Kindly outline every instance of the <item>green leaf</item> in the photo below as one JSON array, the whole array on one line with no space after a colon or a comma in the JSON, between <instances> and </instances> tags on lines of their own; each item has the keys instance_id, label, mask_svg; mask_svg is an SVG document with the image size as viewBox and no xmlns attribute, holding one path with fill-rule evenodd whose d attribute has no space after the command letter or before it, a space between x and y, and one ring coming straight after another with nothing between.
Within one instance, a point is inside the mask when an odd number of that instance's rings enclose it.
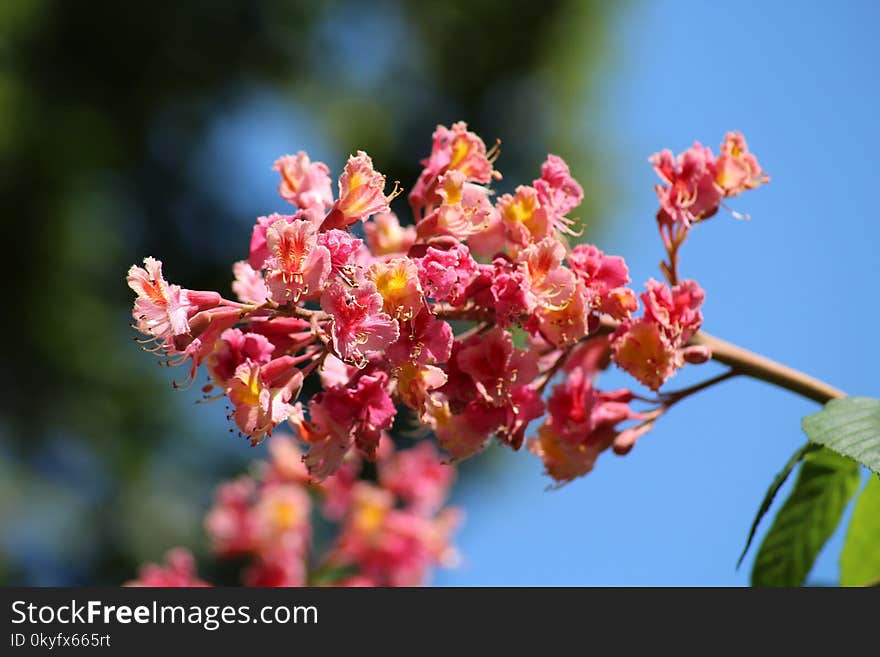
<instances>
[{"instance_id":1,"label":"green leaf","mask_svg":"<svg viewBox=\"0 0 880 657\"><path fill-rule=\"evenodd\" d=\"M841 586L855 586L876 585L880 580L880 478L872 475L867 484L857 499L841 556L840 582Z\"/></svg>"},{"instance_id":2,"label":"green leaf","mask_svg":"<svg viewBox=\"0 0 880 657\"><path fill-rule=\"evenodd\" d=\"M812 443L807 443L798 449L790 458L781 471L776 474L761 503L750 529L746 543L738 560L737 565L737 569L740 567L751 545L760 522L770 508L775 497L781 487L787 479L791 472L804 456L809 452L818 449L818 446Z\"/></svg>"},{"instance_id":3,"label":"green leaf","mask_svg":"<svg viewBox=\"0 0 880 657\"><path fill-rule=\"evenodd\" d=\"M777 515L757 554L751 575L752 586L797 586L802 585L813 565L815 558L838 524L848 501L856 491L860 481L858 465L852 460L842 457L827 449L807 453L804 459L794 489Z\"/></svg>"},{"instance_id":4,"label":"green leaf","mask_svg":"<svg viewBox=\"0 0 880 657\"><path fill-rule=\"evenodd\" d=\"M823 410L818 413L804 417L801 426L811 441L821 444L866 466L876 473L880 473L880 399L861 397L846 397L828 402Z\"/></svg>"}]
</instances>

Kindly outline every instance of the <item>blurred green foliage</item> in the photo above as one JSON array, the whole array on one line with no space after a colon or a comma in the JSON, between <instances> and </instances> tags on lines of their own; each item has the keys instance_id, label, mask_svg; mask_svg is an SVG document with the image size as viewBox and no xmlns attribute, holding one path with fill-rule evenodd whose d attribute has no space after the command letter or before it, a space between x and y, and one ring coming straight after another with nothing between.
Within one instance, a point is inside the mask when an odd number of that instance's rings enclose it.
<instances>
[{"instance_id":1,"label":"blurred green foliage","mask_svg":"<svg viewBox=\"0 0 880 657\"><path fill-rule=\"evenodd\" d=\"M228 290L231 261L244 256L254 214L284 209L248 197L253 143L276 139L258 108L265 99L294 131L327 148L314 156L338 167L347 153L361 147L392 180L414 181L435 125L464 119L488 141L502 139L504 186L533 179L547 150L561 152L588 190L582 214L594 226L609 192L593 127L584 122L604 52L602 33L612 6L599 0L387 2L84 2L11 0L0 4L0 184L5 232L2 411L0 415L0 581L12 584L114 584L132 577L137 563L180 543L205 549L200 521L217 481L241 470L256 453L228 435L221 406L192 407L196 394L173 394L170 377L132 343L125 269L149 253L164 260L169 278L190 288ZM252 184L274 192L269 159L258 162ZM279 137L274 155L307 147Z\"/></svg>"}]
</instances>

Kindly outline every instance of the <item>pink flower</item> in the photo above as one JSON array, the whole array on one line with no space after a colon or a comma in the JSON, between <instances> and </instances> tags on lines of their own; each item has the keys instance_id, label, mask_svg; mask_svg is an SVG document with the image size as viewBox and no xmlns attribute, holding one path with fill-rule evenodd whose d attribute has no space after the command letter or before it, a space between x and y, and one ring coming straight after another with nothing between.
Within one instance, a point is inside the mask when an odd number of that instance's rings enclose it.
<instances>
[{"instance_id":1,"label":"pink flower","mask_svg":"<svg viewBox=\"0 0 880 657\"><path fill-rule=\"evenodd\" d=\"M332 521L337 522L343 519L351 506L354 488L358 481L362 468L362 459L353 452L349 452L347 457L333 474L329 476L321 482L319 490L322 496L321 509L323 515Z\"/></svg>"},{"instance_id":2,"label":"pink flower","mask_svg":"<svg viewBox=\"0 0 880 657\"><path fill-rule=\"evenodd\" d=\"M414 214L417 218L421 216L421 210L427 205L437 204L440 200L437 192L438 178L449 171L460 172L466 180L483 184L489 183L493 177L501 177L493 171L484 142L475 134L467 130L467 123L459 122L452 125L451 129L438 124L433 136L432 152L429 157L421 162L424 168L409 197Z\"/></svg>"},{"instance_id":3,"label":"pink flower","mask_svg":"<svg viewBox=\"0 0 880 657\"><path fill-rule=\"evenodd\" d=\"M721 152L716 163L716 183L723 191L725 197L731 197L749 189L754 189L770 181L769 176L764 173L755 156L749 152L744 136L739 132L728 132L721 147Z\"/></svg>"},{"instance_id":4,"label":"pink flower","mask_svg":"<svg viewBox=\"0 0 880 657\"><path fill-rule=\"evenodd\" d=\"M227 382L234 376L239 365L247 361L260 365L266 364L271 360L274 347L265 336L255 333L244 333L238 329L227 329L221 333L212 353L207 357L207 366L210 373L215 382L222 387L226 387Z\"/></svg>"},{"instance_id":5,"label":"pink flower","mask_svg":"<svg viewBox=\"0 0 880 657\"><path fill-rule=\"evenodd\" d=\"M371 373L361 372L346 386L336 386L315 395L309 404L310 420L306 421L294 414L291 420L301 439L311 445L305 461L311 475L319 480L323 480L337 470L353 441L361 452L369 459L374 460L382 432L392 426L396 409L387 391L388 377L384 372L375 371Z\"/></svg>"},{"instance_id":6,"label":"pink flower","mask_svg":"<svg viewBox=\"0 0 880 657\"><path fill-rule=\"evenodd\" d=\"M144 261L145 269L134 265L129 269L127 279L128 285L137 295L132 313L137 330L144 335L150 335L164 343L169 343L176 336L183 335L189 332L188 315L190 308L189 299L179 286L170 284L163 278L161 261L148 256Z\"/></svg>"},{"instance_id":7,"label":"pink flower","mask_svg":"<svg viewBox=\"0 0 880 657\"><path fill-rule=\"evenodd\" d=\"M429 401L431 392L440 388L446 384L448 380L446 373L440 368L423 363L404 362L396 368L397 386L397 392L402 402L419 413L420 418L424 417L428 412Z\"/></svg>"},{"instance_id":8,"label":"pink flower","mask_svg":"<svg viewBox=\"0 0 880 657\"><path fill-rule=\"evenodd\" d=\"M302 372L296 368L297 359L290 356L281 356L264 365L246 361L238 366L233 377L229 380L227 393L234 408L233 417L238 428L255 444L272 431L276 425L288 418L293 411L290 402L298 396L303 380Z\"/></svg>"},{"instance_id":9,"label":"pink flower","mask_svg":"<svg viewBox=\"0 0 880 657\"><path fill-rule=\"evenodd\" d=\"M626 287L630 280L627 265L622 257L606 255L594 245L581 244L574 247L568 258L571 269L584 283L590 300L589 305L600 312L606 313L619 320L626 319L638 306L634 291Z\"/></svg>"},{"instance_id":10,"label":"pink flower","mask_svg":"<svg viewBox=\"0 0 880 657\"><path fill-rule=\"evenodd\" d=\"M620 454L629 451L638 436L646 431L649 425L635 429L621 430L618 425L630 419L642 419L643 415L633 412L628 403L634 398L630 390L598 391L592 385L588 371L576 365L568 373L568 377L560 384L555 386L548 402L548 419L538 432L537 437L529 440L529 450L541 458L545 465L547 474L557 481L565 482L588 473L601 452L613 446Z\"/></svg>"},{"instance_id":11,"label":"pink flower","mask_svg":"<svg viewBox=\"0 0 880 657\"><path fill-rule=\"evenodd\" d=\"M367 278L374 283L377 291L383 299L383 311L390 316L403 320L412 319L424 307L423 293L419 281L418 269L415 263L409 258L395 258L385 262L375 262L367 273Z\"/></svg>"},{"instance_id":12,"label":"pink flower","mask_svg":"<svg viewBox=\"0 0 880 657\"><path fill-rule=\"evenodd\" d=\"M453 237L458 240L465 240L488 230L492 222L497 220L497 213L489 199L489 190L482 186L466 182L466 177L459 171L449 171L438 179L437 192L441 200L441 204L419 221L416 228L418 236L424 240L443 235Z\"/></svg>"},{"instance_id":13,"label":"pink flower","mask_svg":"<svg viewBox=\"0 0 880 657\"><path fill-rule=\"evenodd\" d=\"M401 227L397 215L391 211L375 214L372 219L364 223L364 228L367 243L371 252L375 256L401 255L406 253L416 240L416 230L414 226Z\"/></svg>"},{"instance_id":14,"label":"pink flower","mask_svg":"<svg viewBox=\"0 0 880 657\"><path fill-rule=\"evenodd\" d=\"M493 302L490 307L494 305L496 324L506 327L511 324L518 323L535 308L536 303L530 289L529 280L525 269L517 263L511 261L503 256L498 256L493 261L490 275L491 277L490 289Z\"/></svg>"},{"instance_id":15,"label":"pink flower","mask_svg":"<svg viewBox=\"0 0 880 657\"><path fill-rule=\"evenodd\" d=\"M528 442L528 450L540 458L544 464L546 474L558 482L567 482L588 474L593 468L598 457L605 448L600 443L585 443L568 441L558 435L550 425L544 424L538 430L536 437L530 438Z\"/></svg>"},{"instance_id":16,"label":"pink flower","mask_svg":"<svg viewBox=\"0 0 880 657\"><path fill-rule=\"evenodd\" d=\"M715 182L716 172L716 160L710 149L695 141L694 146L674 158L670 150L665 150L652 156L650 160L655 170L665 184L654 186L661 205L661 220L670 223L686 224L708 218L715 214L722 197L722 191Z\"/></svg>"},{"instance_id":17,"label":"pink flower","mask_svg":"<svg viewBox=\"0 0 880 657\"><path fill-rule=\"evenodd\" d=\"M310 446L304 462L311 477L318 481L322 481L337 471L348 453L352 443L351 428L351 413L345 418L340 418L338 422L321 404L321 398L313 398L309 403L310 419L306 420L298 403L294 408L289 419L299 439Z\"/></svg>"},{"instance_id":18,"label":"pink flower","mask_svg":"<svg viewBox=\"0 0 880 657\"><path fill-rule=\"evenodd\" d=\"M456 461L465 459L483 450L488 443L494 431L503 424L506 414L505 405L494 407L480 400L474 400L464 406L461 412L453 414L450 402L444 399L444 395L438 394L427 406L427 414L424 419L433 430L441 447L445 451Z\"/></svg>"},{"instance_id":19,"label":"pink flower","mask_svg":"<svg viewBox=\"0 0 880 657\"><path fill-rule=\"evenodd\" d=\"M381 371L376 371L371 374L361 373L354 384L346 388L336 389L347 397L340 405L353 409L353 433L356 446L370 460L375 460L382 432L391 428L396 414L396 408L388 393L388 375ZM328 411L334 412L335 405L329 404ZM329 390L324 395L331 395ZM334 402L339 398L333 397Z\"/></svg>"},{"instance_id":20,"label":"pink flower","mask_svg":"<svg viewBox=\"0 0 880 657\"><path fill-rule=\"evenodd\" d=\"M636 320L626 320L612 336L612 352L615 363L628 373L653 390L658 390L668 378L674 375L677 365L676 350L667 337L661 326L654 321L645 318Z\"/></svg>"},{"instance_id":21,"label":"pink flower","mask_svg":"<svg viewBox=\"0 0 880 657\"><path fill-rule=\"evenodd\" d=\"M574 292L575 284L575 278L570 270L560 266L565 254L565 250L562 244L556 239L548 237L535 244L528 246L519 253L517 260L525 265L528 276L529 288L538 305L547 308L560 308L567 304Z\"/></svg>"},{"instance_id":22,"label":"pink flower","mask_svg":"<svg viewBox=\"0 0 880 657\"><path fill-rule=\"evenodd\" d=\"M265 473L265 482L270 483L295 483L304 484L309 482L308 472L303 462L303 454L290 435L276 433L268 444L270 458Z\"/></svg>"},{"instance_id":23,"label":"pink flower","mask_svg":"<svg viewBox=\"0 0 880 657\"><path fill-rule=\"evenodd\" d=\"M367 281L352 289L348 290L338 282L331 283L325 290L321 298L321 305L324 311L331 315L331 336L334 349L339 357L360 366L365 364L365 355L386 348L399 337L398 322L382 311L383 299L377 291L374 283Z\"/></svg>"},{"instance_id":24,"label":"pink flower","mask_svg":"<svg viewBox=\"0 0 880 657\"><path fill-rule=\"evenodd\" d=\"M268 287L271 291L273 300L282 304L289 301L296 303L302 298L318 294L328 277L331 267L331 254L327 248L318 244L317 230L314 224L306 220L299 219L289 223L282 220L271 225L267 231L267 245L271 255L266 261Z\"/></svg>"},{"instance_id":25,"label":"pink flower","mask_svg":"<svg viewBox=\"0 0 880 657\"><path fill-rule=\"evenodd\" d=\"M322 386L326 389L339 385L345 385L354 375L359 368L347 364L330 353L324 359L319 371Z\"/></svg>"},{"instance_id":26,"label":"pink flower","mask_svg":"<svg viewBox=\"0 0 880 657\"><path fill-rule=\"evenodd\" d=\"M537 190L538 198L543 208L547 211L550 222L554 229L569 235L576 235L572 228L575 221L564 216L581 203L584 193L580 184L571 177L569 168L563 159L549 153L547 159L541 167L541 177L533 182L533 187Z\"/></svg>"},{"instance_id":27,"label":"pink flower","mask_svg":"<svg viewBox=\"0 0 880 657\"><path fill-rule=\"evenodd\" d=\"M588 377L593 378L610 365L611 359L610 336L604 335L595 335L574 348L566 359L564 365L564 371L569 372L576 368L581 368Z\"/></svg>"},{"instance_id":28,"label":"pink flower","mask_svg":"<svg viewBox=\"0 0 880 657\"><path fill-rule=\"evenodd\" d=\"M278 547L269 554L261 556L244 571L243 582L245 586L254 587L301 587L307 585L307 569L305 561L300 555Z\"/></svg>"},{"instance_id":29,"label":"pink flower","mask_svg":"<svg viewBox=\"0 0 880 657\"><path fill-rule=\"evenodd\" d=\"M366 482L359 482L355 488L352 505L331 558L331 562L340 565L356 565L361 574L373 582L387 586L415 586L422 583L430 567L436 563L447 563L455 556L448 543L449 535L457 523L457 514L448 511L434 520L408 511L393 508L394 499L390 493Z\"/></svg>"},{"instance_id":30,"label":"pink flower","mask_svg":"<svg viewBox=\"0 0 880 657\"><path fill-rule=\"evenodd\" d=\"M519 450L524 442L525 433L530 422L543 416L545 411L545 405L540 393L528 385L522 385L512 389L509 401L504 407L506 414L503 423L494 430L500 441L515 450Z\"/></svg>"},{"instance_id":31,"label":"pink flower","mask_svg":"<svg viewBox=\"0 0 880 657\"><path fill-rule=\"evenodd\" d=\"M303 220L308 220L305 214L301 213L294 215L285 215L274 213L270 215L258 217L252 231L249 253L248 263L254 271L258 271L264 268L266 260L272 255L267 242L267 233L270 226L280 221L290 223L298 219Z\"/></svg>"},{"instance_id":32,"label":"pink flower","mask_svg":"<svg viewBox=\"0 0 880 657\"><path fill-rule=\"evenodd\" d=\"M205 528L211 540L212 550L220 556L227 557L249 554L257 549L257 541L253 515L251 509L258 493L257 481L248 476L242 476L234 480L223 483L215 491L213 504L205 518Z\"/></svg>"},{"instance_id":33,"label":"pink flower","mask_svg":"<svg viewBox=\"0 0 880 657\"><path fill-rule=\"evenodd\" d=\"M258 499L252 510L253 518L253 528L259 553L271 556L277 548L282 547L287 553L287 558L304 558L307 552L311 534L311 499L307 492L301 485L284 483L263 484Z\"/></svg>"},{"instance_id":34,"label":"pink flower","mask_svg":"<svg viewBox=\"0 0 880 657\"><path fill-rule=\"evenodd\" d=\"M524 327L533 335L538 335L552 345L558 347L567 346L573 344L594 330L595 316L591 314L592 310L587 301L587 291L582 281L575 279L571 294L567 300L558 302L554 305L539 306Z\"/></svg>"},{"instance_id":35,"label":"pink flower","mask_svg":"<svg viewBox=\"0 0 880 657\"><path fill-rule=\"evenodd\" d=\"M474 336L467 340L455 353L455 363L460 371L470 377L478 395L490 405L499 406L509 400L510 391L515 382L529 382L538 374L534 354L516 349L509 334L498 326L480 336Z\"/></svg>"},{"instance_id":36,"label":"pink flower","mask_svg":"<svg viewBox=\"0 0 880 657\"><path fill-rule=\"evenodd\" d=\"M666 336L675 347L683 347L700 328L702 321L702 314L699 309L705 298L705 294L701 287L694 280L685 280L671 289L664 283L651 279L646 284L646 292L641 295L646 318L657 323L663 330Z\"/></svg>"},{"instance_id":37,"label":"pink flower","mask_svg":"<svg viewBox=\"0 0 880 657\"><path fill-rule=\"evenodd\" d=\"M521 248L538 241L549 235L552 225L546 209L541 206L537 190L533 187L520 185L514 195L506 194L500 197L496 203L496 207L507 231L507 237L510 243L516 248Z\"/></svg>"},{"instance_id":38,"label":"pink flower","mask_svg":"<svg viewBox=\"0 0 880 657\"><path fill-rule=\"evenodd\" d=\"M418 271L418 278L426 295L438 301L449 301L455 305L464 301L467 287L477 275L478 269L477 265L464 244L456 242L448 248L440 248L436 246L428 246L424 256L415 260Z\"/></svg>"},{"instance_id":39,"label":"pink flower","mask_svg":"<svg viewBox=\"0 0 880 657\"><path fill-rule=\"evenodd\" d=\"M265 336L274 347L273 357L284 355L297 346L301 347L305 343L310 343L314 337L311 332L309 322L300 318L279 316L276 315L270 319L252 317L249 327L249 332Z\"/></svg>"},{"instance_id":40,"label":"pink flower","mask_svg":"<svg viewBox=\"0 0 880 657\"><path fill-rule=\"evenodd\" d=\"M634 395L628 390L622 389L608 392L596 390L585 372L578 367L569 372L565 381L554 387L553 392L548 401L549 422L559 436L578 442L590 442L605 443L617 433L615 427L622 422L635 416L629 405Z\"/></svg>"},{"instance_id":41,"label":"pink flower","mask_svg":"<svg viewBox=\"0 0 880 657\"><path fill-rule=\"evenodd\" d=\"M334 228L344 228L359 221L364 221L372 215L390 211L389 204L391 199L384 194L385 176L375 171L370 156L359 150L356 156L350 156L339 181L339 197L321 226L321 230L328 230Z\"/></svg>"},{"instance_id":42,"label":"pink flower","mask_svg":"<svg viewBox=\"0 0 880 657\"><path fill-rule=\"evenodd\" d=\"M641 295L645 310L643 318L636 320L626 320L613 334L611 344L615 363L651 389L656 390L686 362L703 363L711 354L703 347L694 348L685 346L702 325L702 314L699 309L706 295L695 281L686 280L671 289L665 284L651 279L646 284L646 292Z\"/></svg>"},{"instance_id":43,"label":"pink flower","mask_svg":"<svg viewBox=\"0 0 880 657\"><path fill-rule=\"evenodd\" d=\"M285 155L274 162L274 169L281 174L281 182L278 189L281 197L302 209L312 210L322 215L333 203L331 184L328 167L320 162L312 163L305 152L301 151L294 155Z\"/></svg>"},{"instance_id":44,"label":"pink flower","mask_svg":"<svg viewBox=\"0 0 880 657\"><path fill-rule=\"evenodd\" d=\"M391 363L398 364L406 362L413 363L434 363L445 362L449 357L453 339L452 329L449 324L437 318L425 307L422 311L409 321L400 323L400 335L397 341L388 348L386 355Z\"/></svg>"},{"instance_id":45,"label":"pink flower","mask_svg":"<svg viewBox=\"0 0 880 657\"><path fill-rule=\"evenodd\" d=\"M244 303L262 304L269 296L269 292L262 275L259 271L255 271L247 261L238 261L233 266L233 272L235 280L232 284L232 289L240 301Z\"/></svg>"},{"instance_id":46,"label":"pink flower","mask_svg":"<svg viewBox=\"0 0 880 657\"><path fill-rule=\"evenodd\" d=\"M169 365L182 365L189 359L191 363L188 378L191 382L195 375L197 367L212 353L221 334L227 329L235 325L241 318L242 312L235 307L219 306L211 309L201 311L191 316L188 322L188 333L174 337L172 343L167 349L168 360L164 361Z\"/></svg>"},{"instance_id":47,"label":"pink flower","mask_svg":"<svg viewBox=\"0 0 880 657\"><path fill-rule=\"evenodd\" d=\"M424 516L431 516L440 510L448 496L450 488L455 478L455 469L441 462L438 452L430 442L422 441L412 448L398 452L389 459L379 463L379 482L383 488L390 491L403 501L409 510Z\"/></svg>"},{"instance_id":48,"label":"pink flower","mask_svg":"<svg viewBox=\"0 0 880 657\"><path fill-rule=\"evenodd\" d=\"M350 279L354 279L354 271L358 253L363 245L363 241L354 237L349 232L333 229L317 234L317 244L327 249L330 255L331 271L332 275L341 274Z\"/></svg>"},{"instance_id":49,"label":"pink flower","mask_svg":"<svg viewBox=\"0 0 880 657\"><path fill-rule=\"evenodd\" d=\"M139 569L139 578L129 582L125 586L140 587L206 587L211 586L197 577L196 572L195 561L191 553L186 548L176 548L167 552L164 566L153 564L146 564Z\"/></svg>"}]
</instances>

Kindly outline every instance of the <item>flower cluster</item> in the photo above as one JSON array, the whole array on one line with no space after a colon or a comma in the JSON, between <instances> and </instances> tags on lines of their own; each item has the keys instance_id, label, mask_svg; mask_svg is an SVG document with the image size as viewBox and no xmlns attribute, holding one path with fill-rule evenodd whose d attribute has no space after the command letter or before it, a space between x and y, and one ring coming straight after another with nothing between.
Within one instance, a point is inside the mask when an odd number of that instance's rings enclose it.
<instances>
[{"instance_id":1,"label":"flower cluster","mask_svg":"<svg viewBox=\"0 0 880 657\"><path fill-rule=\"evenodd\" d=\"M561 158L549 154L533 181L498 196L492 188L502 176L494 167L499 153L461 123L435 129L431 151L408 198L414 222L404 225L389 207L399 188L386 193L386 181L363 151L349 158L339 179L335 199L328 167L301 152L277 160L280 196L295 207L287 214L273 214L256 219L247 258L233 265L233 301L215 292L186 290L165 280L160 261L149 258L129 271L128 283L137 295L132 316L147 348L162 353L165 364L186 365L188 381L205 362L213 386L228 398L237 429L255 445L285 421L294 429L309 477L320 482L343 470L352 458L380 459L380 439L404 410L432 431L451 461L482 451L491 439L519 450L533 421L547 416L528 446L543 459L549 475L562 482L587 472L605 448L624 454L679 394L640 397L630 390L602 391L594 387L597 373L612 362L656 393L684 363L700 363L712 356L706 348L692 343L701 326L704 292L694 280L678 280L678 250L692 227L716 213L723 200L768 181L740 133L728 133L717 158L699 143L676 158L667 150L650 158L660 178L658 224L669 259L662 264L666 282L648 281L641 296L632 289L626 261L588 244L571 245L579 222L571 215L585 194ZM384 494L360 492L354 497L363 508L393 510ZM314 373L322 389L308 399L297 400L305 379ZM360 556L362 547L354 537L340 552ZM567 377L545 397L551 379L563 370ZM630 407L633 401L648 404L641 412Z\"/></svg>"},{"instance_id":2,"label":"flower cluster","mask_svg":"<svg viewBox=\"0 0 880 657\"><path fill-rule=\"evenodd\" d=\"M456 469L441 463L433 445L425 440L412 448L398 451L387 436L382 437L377 455L376 480L361 479L362 459L352 453L335 473L319 484L311 482L296 443L285 435L276 435L270 444L270 459L256 463L252 473L220 485L204 523L217 559L243 559L248 563L241 576L246 586L416 586L424 583L433 565L452 565L458 557L448 541L461 516L455 508L444 507ZM168 553L165 566L150 564L141 568L138 579L129 584L139 586L208 586L196 576L194 559L188 551L178 547ZM321 516L321 526L335 526L333 540L313 536L316 516Z\"/></svg>"}]
</instances>

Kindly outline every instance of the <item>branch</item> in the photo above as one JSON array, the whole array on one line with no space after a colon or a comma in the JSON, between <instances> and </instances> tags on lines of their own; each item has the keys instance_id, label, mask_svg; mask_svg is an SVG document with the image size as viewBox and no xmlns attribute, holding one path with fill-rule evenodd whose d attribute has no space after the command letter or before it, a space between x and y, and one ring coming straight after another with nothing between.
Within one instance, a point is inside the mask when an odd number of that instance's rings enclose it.
<instances>
[{"instance_id":1,"label":"branch","mask_svg":"<svg viewBox=\"0 0 880 657\"><path fill-rule=\"evenodd\" d=\"M797 370L701 331L690 340L689 344L708 346L712 352L712 359L731 367L733 372L764 381L791 391L824 405L832 399L847 396L844 392L826 383ZM607 334L611 333L620 325L615 321L603 316L599 332Z\"/></svg>"},{"instance_id":2,"label":"branch","mask_svg":"<svg viewBox=\"0 0 880 657\"><path fill-rule=\"evenodd\" d=\"M847 396L844 392L824 382L792 368L701 331L696 334L690 343L708 346L712 352L712 359L730 366L736 372L779 386L824 405L832 399Z\"/></svg>"}]
</instances>

